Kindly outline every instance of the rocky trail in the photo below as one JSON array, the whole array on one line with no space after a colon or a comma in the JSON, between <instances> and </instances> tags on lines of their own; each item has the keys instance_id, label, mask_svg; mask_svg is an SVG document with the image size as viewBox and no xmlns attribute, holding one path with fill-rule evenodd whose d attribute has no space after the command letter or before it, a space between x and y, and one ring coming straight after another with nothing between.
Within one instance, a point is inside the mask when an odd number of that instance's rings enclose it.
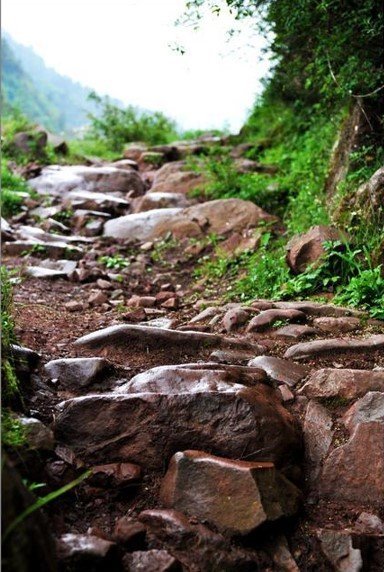
<instances>
[{"instance_id":1,"label":"rocky trail","mask_svg":"<svg viewBox=\"0 0 384 572\"><path fill-rule=\"evenodd\" d=\"M193 276L199 258L212 255L211 235L219 236L228 252L256 248L260 223L277 223L275 218L250 202L236 199L197 202L188 191L204 183L203 177L188 169L185 157L203 152L209 141L196 145L165 146L152 149L130 146L124 159L111 164L33 167L25 174L37 195L27 199L22 214L2 225L4 265L16 271L14 298L16 330L20 345L12 350L25 395L23 421L29 432L30 449L10 459L5 487L21 508L28 504L14 469L30 482L44 483L39 495L61 488L89 470L88 478L44 507L46 522L35 513L13 532L14 538L7 549L10 555L25 542L22 532L35 541L25 549L28 557L36 560L36 570L54 570L54 554L62 571L218 571L383 571L384 565L384 323L360 312L323 303L255 300L248 304L222 301L230 283L224 280L218 292L206 290L204 280ZM238 168L258 171L259 165L238 156Z\"/></svg>"}]
</instances>

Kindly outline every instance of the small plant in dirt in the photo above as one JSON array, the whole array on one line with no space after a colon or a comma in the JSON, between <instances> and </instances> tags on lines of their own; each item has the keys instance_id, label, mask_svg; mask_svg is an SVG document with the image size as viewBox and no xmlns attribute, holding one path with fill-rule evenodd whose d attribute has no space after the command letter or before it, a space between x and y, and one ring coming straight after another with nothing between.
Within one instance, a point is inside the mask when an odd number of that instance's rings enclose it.
<instances>
[{"instance_id":1,"label":"small plant in dirt","mask_svg":"<svg viewBox=\"0 0 384 572\"><path fill-rule=\"evenodd\" d=\"M35 244L29 249L31 250L26 250L22 252L21 251L21 256L30 256L37 255L35 256L44 255L47 253L47 249L45 245L43 244Z\"/></svg>"},{"instance_id":2,"label":"small plant in dirt","mask_svg":"<svg viewBox=\"0 0 384 572\"><path fill-rule=\"evenodd\" d=\"M167 252L171 251L172 249L176 249L181 243L171 235L169 235L163 239L156 241L151 252L151 258L153 262L158 263L166 263L165 259Z\"/></svg>"},{"instance_id":3,"label":"small plant in dirt","mask_svg":"<svg viewBox=\"0 0 384 572\"><path fill-rule=\"evenodd\" d=\"M52 219L53 218L58 221L64 224L68 224L73 218L74 214L74 212L72 208L66 208L53 215Z\"/></svg>"},{"instance_id":4,"label":"small plant in dirt","mask_svg":"<svg viewBox=\"0 0 384 572\"><path fill-rule=\"evenodd\" d=\"M126 257L119 254L113 255L106 255L99 257L98 261L102 264L108 269L121 270L125 268L129 267L130 264Z\"/></svg>"}]
</instances>

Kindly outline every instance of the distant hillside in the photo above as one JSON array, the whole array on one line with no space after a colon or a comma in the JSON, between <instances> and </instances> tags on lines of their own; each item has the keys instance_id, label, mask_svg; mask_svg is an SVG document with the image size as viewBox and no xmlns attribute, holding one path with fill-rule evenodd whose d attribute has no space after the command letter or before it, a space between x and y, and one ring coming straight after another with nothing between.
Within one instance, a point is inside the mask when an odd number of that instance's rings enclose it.
<instances>
[{"instance_id":1,"label":"distant hillside","mask_svg":"<svg viewBox=\"0 0 384 572\"><path fill-rule=\"evenodd\" d=\"M5 34L2 43L1 59L2 63L2 92L6 104L19 109L32 120L57 133L68 133L87 124L87 113L96 111L93 103L87 100L88 95L91 90L47 67L43 59L34 52L32 48L23 46L14 41L9 35Z\"/></svg>"}]
</instances>

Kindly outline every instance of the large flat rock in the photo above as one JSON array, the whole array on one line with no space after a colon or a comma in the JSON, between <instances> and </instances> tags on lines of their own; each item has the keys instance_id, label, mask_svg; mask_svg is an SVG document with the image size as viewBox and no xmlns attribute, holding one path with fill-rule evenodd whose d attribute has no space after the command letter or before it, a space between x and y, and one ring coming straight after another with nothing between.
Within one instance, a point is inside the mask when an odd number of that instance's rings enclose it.
<instances>
[{"instance_id":1,"label":"large flat rock","mask_svg":"<svg viewBox=\"0 0 384 572\"><path fill-rule=\"evenodd\" d=\"M104 236L131 241L139 240L144 241L150 240L158 236L156 229L159 224L164 225L171 225L182 211L182 208L162 208L158 209L154 209L143 212L125 215L106 222L104 226Z\"/></svg>"},{"instance_id":2,"label":"large flat rock","mask_svg":"<svg viewBox=\"0 0 384 572\"><path fill-rule=\"evenodd\" d=\"M169 343L177 346L186 346L190 348L213 347L217 346L238 348L241 349L252 349L253 344L245 340L230 338L216 334L212 334L203 332L187 331L183 331L153 327L129 324L112 326L91 333L77 339L74 343L77 346L89 348L102 348L128 345L131 341L149 347L161 347L165 344Z\"/></svg>"},{"instance_id":3,"label":"large flat rock","mask_svg":"<svg viewBox=\"0 0 384 572\"><path fill-rule=\"evenodd\" d=\"M96 192L114 192L127 193L133 191L133 195L138 196L144 194L145 188L142 180L139 174L135 171L130 171L113 167L64 166L52 165L42 169L41 175L27 182L36 192L43 195L62 196L73 190L84 190Z\"/></svg>"},{"instance_id":4,"label":"large flat rock","mask_svg":"<svg viewBox=\"0 0 384 572\"><path fill-rule=\"evenodd\" d=\"M266 381L266 375L264 371L255 367L229 366L208 363L173 365L156 367L137 375L125 384L119 387L119 392L130 393L175 393L213 391L230 392L235 388L240 390L244 385L253 386L258 383Z\"/></svg>"},{"instance_id":5,"label":"large flat rock","mask_svg":"<svg viewBox=\"0 0 384 572\"><path fill-rule=\"evenodd\" d=\"M113 393L73 398L62 403L55 423L55 437L70 448L83 460L102 464L119 461L136 463L145 468L161 469L174 453L181 450L203 448L207 452L235 459L266 460L273 462L279 467L296 461L301 452L301 438L294 419L282 405L273 388L260 384L253 388L226 388L224 392L217 389L176 394L156 393L122 394Z\"/></svg>"},{"instance_id":6,"label":"large flat rock","mask_svg":"<svg viewBox=\"0 0 384 572\"><path fill-rule=\"evenodd\" d=\"M104 236L128 240L150 240L164 236L168 233L172 233L177 238L203 236L208 232L224 235L233 232L240 232L246 229L255 228L261 221L275 221L276 219L251 202L238 199L221 199L198 204L184 209L170 208L155 209L123 216L107 222L104 228Z\"/></svg>"},{"instance_id":7,"label":"large flat rock","mask_svg":"<svg viewBox=\"0 0 384 572\"><path fill-rule=\"evenodd\" d=\"M290 347L284 354L284 358L300 359L323 354L329 352L340 352L338 353L354 352L379 349L384 348L384 335L380 334L378 335L374 335L364 339L342 338L325 339L313 341L312 342L300 343Z\"/></svg>"}]
</instances>

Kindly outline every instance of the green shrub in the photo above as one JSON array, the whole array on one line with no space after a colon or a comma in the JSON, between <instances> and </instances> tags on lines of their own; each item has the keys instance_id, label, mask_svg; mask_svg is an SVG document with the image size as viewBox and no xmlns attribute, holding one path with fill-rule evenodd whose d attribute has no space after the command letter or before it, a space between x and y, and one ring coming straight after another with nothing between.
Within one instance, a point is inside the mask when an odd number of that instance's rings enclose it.
<instances>
[{"instance_id":1,"label":"green shrub","mask_svg":"<svg viewBox=\"0 0 384 572\"><path fill-rule=\"evenodd\" d=\"M125 143L136 141L143 141L150 144L155 145L167 143L177 138L176 124L162 113L157 111L151 112L140 110L133 106L129 106L123 109L111 103L108 98L101 98L94 92L90 94L90 99L96 103L100 108L100 115L90 115L91 125L90 132L95 139L99 138L104 141L108 148L113 151L121 151Z\"/></svg>"},{"instance_id":2,"label":"green shrub","mask_svg":"<svg viewBox=\"0 0 384 572\"><path fill-rule=\"evenodd\" d=\"M376 268L363 270L356 276L352 277L343 289L339 291L334 300L338 304L355 307L359 307L369 311L370 315L375 318L384 319L384 279L382 275L382 266L377 266Z\"/></svg>"},{"instance_id":3,"label":"green shrub","mask_svg":"<svg viewBox=\"0 0 384 572\"><path fill-rule=\"evenodd\" d=\"M121 154L115 151L112 151L107 141L93 136L89 133L87 133L81 138L69 141L69 152L68 161L72 163L78 163L83 161L85 157L94 157L101 158L108 161L113 161L121 158Z\"/></svg>"},{"instance_id":4,"label":"green shrub","mask_svg":"<svg viewBox=\"0 0 384 572\"><path fill-rule=\"evenodd\" d=\"M256 252L252 253L247 261L245 276L238 281L233 292L243 300L248 300L256 298L268 298L272 299L279 296L281 285L287 280L289 273L288 267L285 262L285 251L284 247L285 243L282 237L278 238L273 236L272 232L267 232L262 236L260 245Z\"/></svg>"}]
</instances>

